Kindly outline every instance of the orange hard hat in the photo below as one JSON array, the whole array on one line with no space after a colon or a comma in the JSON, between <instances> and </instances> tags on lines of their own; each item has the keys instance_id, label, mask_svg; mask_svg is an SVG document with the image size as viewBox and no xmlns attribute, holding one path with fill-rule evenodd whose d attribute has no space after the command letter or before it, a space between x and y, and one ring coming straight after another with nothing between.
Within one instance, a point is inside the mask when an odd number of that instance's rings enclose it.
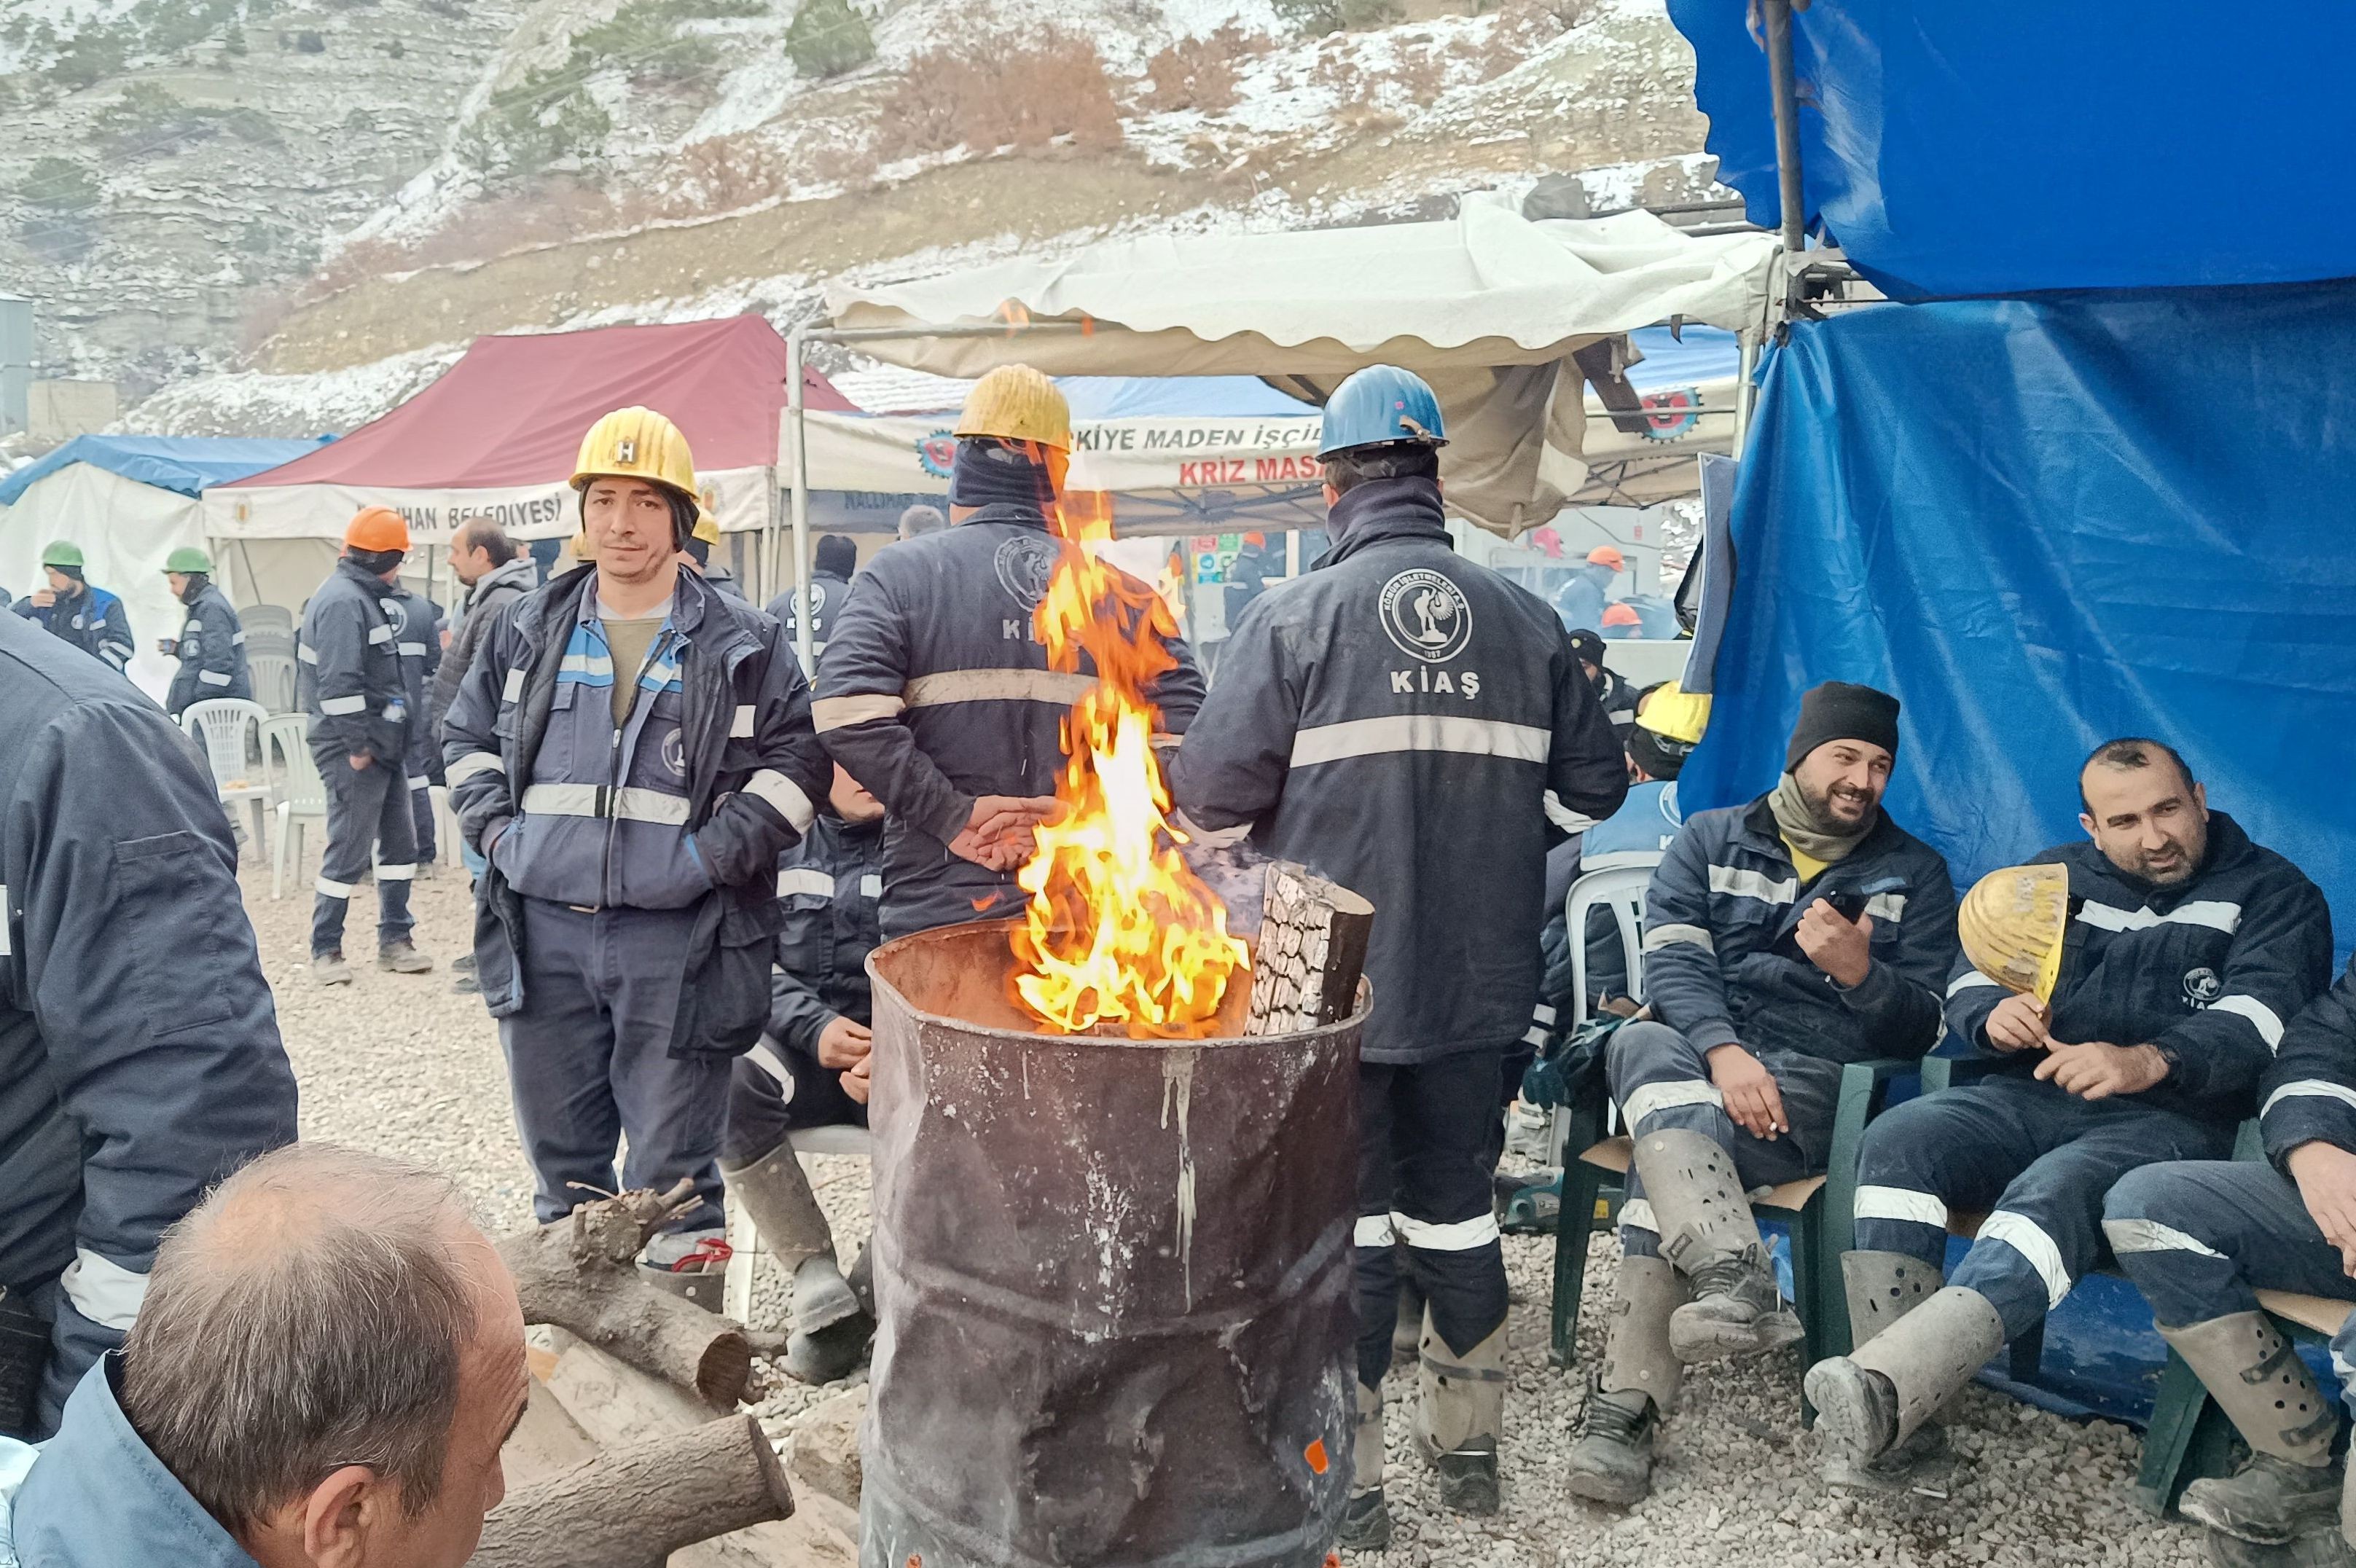
<instances>
[{"instance_id":1,"label":"orange hard hat","mask_svg":"<svg viewBox=\"0 0 2356 1568\"><path fill-rule=\"evenodd\" d=\"M1606 566L1615 572L1625 570L1624 557L1615 546L1602 545L1590 550L1586 557L1587 563Z\"/></svg>"},{"instance_id":2,"label":"orange hard hat","mask_svg":"<svg viewBox=\"0 0 2356 1568\"><path fill-rule=\"evenodd\" d=\"M1606 607L1601 617L1602 627L1631 626L1641 624L1641 617L1635 609L1625 603L1615 603Z\"/></svg>"},{"instance_id":3,"label":"orange hard hat","mask_svg":"<svg viewBox=\"0 0 2356 1568\"><path fill-rule=\"evenodd\" d=\"M360 510L348 525L343 542L348 548L373 553L387 552L406 552L412 546L406 519L397 511L382 506L370 506Z\"/></svg>"}]
</instances>

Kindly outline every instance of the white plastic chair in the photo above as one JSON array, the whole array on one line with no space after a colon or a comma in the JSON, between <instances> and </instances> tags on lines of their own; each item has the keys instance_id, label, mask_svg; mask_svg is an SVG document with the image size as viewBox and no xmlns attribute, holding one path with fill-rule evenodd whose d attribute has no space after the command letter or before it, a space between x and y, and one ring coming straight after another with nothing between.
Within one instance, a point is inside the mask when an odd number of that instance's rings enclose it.
<instances>
[{"instance_id":1,"label":"white plastic chair","mask_svg":"<svg viewBox=\"0 0 2356 1568\"><path fill-rule=\"evenodd\" d=\"M220 800L232 810L251 810L253 854L258 859L268 853L263 826L270 794L265 774L256 771L262 757L259 725L270 716L262 704L243 699L218 699L193 703L182 713L183 729L203 745Z\"/></svg>"},{"instance_id":2,"label":"white plastic chair","mask_svg":"<svg viewBox=\"0 0 2356 1568\"><path fill-rule=\"evenodd\" d=\"M723 1285L723 1314L740 1324L749 1324L757 1260L767 1253L751 1216L743 1210L731 1188L725 1201L726 1239L732 1250ZM866 1127L844 1125L795 1130L787 1134L787 1144L797 1155L873 1157L873 1136ZM752 1052L756 1061L765 1051L774 1060L784 1048L772 1037L764 1035ZM782 1067L761 1063L775 1075Z\"/></svg>"},{"instance_id":3,"label":"white plastic chair","mask_svg":"<svg viewBox=\"0 0 2356 1568\"><path fill-rule=\"evenodd\" d=\"M250 634L255 630L265 628L280 630L292 634L295 624L293 613L284 607L268 603L257 603L238 611L241 625Z\"/></svg>"},{"instance_id":4,"label":"white plastic chair","mask_svg":"<svg viewBox=\"0 0 2356 1568\"><path fill-rule=\"evenodd\" d=\"M1632 850L1598 857L1591 868L1584 860L1582 873L1574 882L1566 901L1567 936L1570 950L1574 984L1571 1027L1575 1029L1589 1019L1591 996L1587 976L1587 933L1589 912L1601 907L1609 911L1616 923L1623 952L1630 997L1641 1005L1644 1001L1642 930L1646 893L1653 872L1665 857L1659 852ZM1565 1157L1569 1122L1565 1108L1558 1106L1555 1111L1550 1136L1551 1162L1559 1166ZM1616 1126L1617 1109L1609 1111L1606 1123Z\"/></svg>"},{"instance_id":5,"label":"white plastic chair","mask_svg":"<svg viewBox=\"0 0 2356 1568\"><path fill-rule=\"evenodd\" d=\"M302 867L305 820L316 817L324 826L327 811L326 789L307 745L308 716L288 713L264 719L262 724L262 744L279 825L275 857L273 865L273 900L283 899L285 875L290 864L299 878Z\"/></svg>"},{"instance_id":6,"label":"white plastic chair","mask_svg":"<svg viewBox=\"0 0 2356 1568\"><path fill-rule=\"evenodd\" d=\"M296 697L296 677L295 660L293 655L249 650L248 663L255 698L271 715L283 715L294 711Z\"/></svg>"}]
</instances>

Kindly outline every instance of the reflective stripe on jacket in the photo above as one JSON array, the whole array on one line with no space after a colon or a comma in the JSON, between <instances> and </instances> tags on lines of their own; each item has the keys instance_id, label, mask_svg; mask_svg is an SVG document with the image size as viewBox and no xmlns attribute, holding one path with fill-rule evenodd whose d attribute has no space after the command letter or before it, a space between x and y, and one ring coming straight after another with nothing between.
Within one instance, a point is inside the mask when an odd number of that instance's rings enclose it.
<instances>
[{"instance_id":1,"label":"reflective stripe on jacket","mask_svg":"<svg viewBox=\"0 0 2356 1568\"><path fill-rule=\"evenodd\" d=\"M1938 1042L1942 1031L1941 988L1956 955L1955 901L1947 865L1937 852L1897 826L1885 812L1851 854L1804 884L1763 796L1748 804L1689 816L1647 887L1644 944L1644 988L1657 1017L1705 1051L1729 1042L1847 1062L1879 1057L1918 1058ZM1817 899L1856 898L1874 922L1867 977L1846 990L1807 959L1796 942L1800 918Z\"/></svg>"},{"instance_id":2,"label":"reflective stripe on jacket","mask_svg":"<svg viewBox=\"0 0 2356 1568\"><path fill-rule=\"evenodd\" d=\"M252 699L253 695L245 645L246 639L239 616L218 584L209 582L187 607L187 613L177 645L178 666L167 692L166 710L176 718L195 702L220 699Z\"/></svg>"},{"instance_id":3,"label":"reflective stripe on jacket","mask_svg":"<svg viewBox=\"0 0 2356 1568\"><path fill-rule=\"evenodd\" d=\"M1333 509L1337 543L1305 577L1269 587L1231 630L1216 678L1173 766L1173 797L1193 823L1209 830L1250 824L1253 845L1269 856L1300 861L1372 901L1376 912L1366 965L1375 998L1361 1052L1367 1061L1409 1063L1514 1043L1527 1032L1538 993L1549 788L1572 810L1604 818L1622 802L1626 766L1562 626L1541 600L1452 551L1430 481L1387 479L1357 486Z\"/></svg>"},{"instance_id":4,"label":"reflective stripe on jacket","mask_svg":"<svg viewBox=\"0 0 2356 1568\"><path fill-rule=\"evenodd\" d=\"M2068 867L2072 911L2048 1028L2060 1041L2157 1045L2170 1062L2169 1076L2136 1098L2147 1104L2211 1120L2239 1121L2252 1114L2259 1079L2274 1065L2290 1021L2330 983L2332 944L2329 912L2320 891L2287 859L2254 843L2231 816L2211 811L2208 848L2200 869L2183 883L2161 888L2122 873L2092 842L2077 841L2047 850L2030 861ZM1954 965L1947 1002L1948 1027L1974 1049L1987 1051L1984 1024L2006 992L1959 957ZM2017 1052L1999 1071L2027 1074L2036 1063Z\"/></svg>"},{"instance_id":5,"label":"reflective stripe on jacket","mask_svg":"<svg viewBox=\"0 0 2356 1568\"><path fill-rule=\"evenodd\" d=\"M871 987L864 966L866 956L882 941L879 917L883 876L881 821L852 826L824 811L800 843L780 858L777 888L786 916L777 938L768 1032L787 1048L815 1058L820 1034L836 1016L864 1025L871 1021Z\"/></svg>"},{"instance_id":6,"label":"reflective stripe on jacket","mask_svg":"<svg viewBox=\"0 0 2356 1568\"><path fill-rule=\"evenodd\" d=\"M830 754L893 812L886 829L884 929L890 934L1016 913L1023 898L1011 872L1002 876L949 854L947 843L964 827L980 795L1052 796L1063 763L1061 725L1072 704L1093 685L1093 674L1053 671L1033 618L1057 560L1059 546L1036 509L994 504L952 528L884 548L857 579L830 635L819 675L815 720ZM1202 700L1203 683L1190 647L1173 637L1169 650L1177 662L1148 692L1160 709L1159 732L1181 735Z\"/></svg>"},{"instance_id":7,"label":"reflective stripe on jacket","mask_svg":"<svg viewBox=\"0 0 2356 1568\"><path fill-rule=\"evenodd\" d=\"M332 759L365 754L381 763L398 766L405 754L408 728L407 686L401 665L397 633L384 603L394 589L348 560L341 560L307 604L297 646L298 701L310 719L309 740L315 752Z\"/></svg>"},{"instance_id":8,"label":"reflective stripe on jacket","mask_svg":"<svg viewBox=\"0 0 2356 1568\"><path fill-rule=\"evenodd\" d=\"M810 725L809 691L774 620L682 571L669 610L669 629L634 679L659 677L663 692L641 692L614 771L596 777L581 748L600 714L608 752L614 752L608 686L592 687L596 656L575 636L594 614L596 572L593 567L563 574L503 614L481 644L444 722L444 755L453 804L467 842L480 850L487 834L504 827L478 887L477 973L493 1016L507 1017L528 1004L516 959L521 939L521 892L509 880L511 863L540 886L612 887L617 898L659 896L680 852L690 852L714 891L700 895L672 1051L741 1051L755 1043L766 1016L771 945L781 918L775 881L776 857L809 827L832 773ZM564 792L531 801L534 787Z\"/></svg>"}]
</instances>

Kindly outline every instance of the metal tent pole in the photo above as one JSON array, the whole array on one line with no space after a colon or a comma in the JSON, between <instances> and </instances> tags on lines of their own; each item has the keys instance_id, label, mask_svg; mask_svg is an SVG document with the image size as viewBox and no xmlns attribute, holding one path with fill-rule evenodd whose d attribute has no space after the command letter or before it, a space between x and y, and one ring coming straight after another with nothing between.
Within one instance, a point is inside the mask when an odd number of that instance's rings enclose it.
<instances>
[{"instance_id":1,"label":"metal tent pole","mask_svg":"<svg viewBox=\"0 0 2356 1568\"><path fill-rule=\"evenodd\" d=\"M796 645L805 673L814 676L815 662L813 631L808 588L809 560L809 492L803 374L805 329L798 325L788 336L788 405L792 464L791 510L793 581L797 609Z\"/></svg>"},{"instance_id":2,"label":"metal tent pole","mask_svg":"<svg viewBox=\"0 0 2356 1568\"><path fill-rule=\"evenodd\" d=\"M1792 34L1793 0L1762 0L1766 48L1770 69L1780 194L1782 246L1794 258L1804 249L1804 202Z\"/></svg>"}]
</instances>

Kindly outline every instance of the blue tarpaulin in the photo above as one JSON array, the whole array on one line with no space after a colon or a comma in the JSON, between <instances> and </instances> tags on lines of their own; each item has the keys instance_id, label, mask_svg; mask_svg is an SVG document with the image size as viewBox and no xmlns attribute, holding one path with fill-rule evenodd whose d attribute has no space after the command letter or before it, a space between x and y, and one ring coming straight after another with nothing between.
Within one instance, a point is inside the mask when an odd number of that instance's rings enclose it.
<instances>
[{"instance_id":1,"label":"blue tarpaulin","mask_svg":"<svg viewBox=\"0 0 2356 1568\"><path fill-rule=\"evenodd\" d=\"M2356 209L2318 188L2316 154L2356 143L2356 5L2300 5L2217 9L2137 0L1981 0L1968 5L1898 5L1887 0L1820 0L1794 16L1794 43L1808 212L1879 287L1905 299L2064 289L2274 283L2356 276ZM1670 0L1670 16L1697 52L1696 94L1724 181L1741 191L1752 221L1773 228L1781 216L1767 58L1749 31L1743 0Z\"/></svg>"},{"instance_id":2,"label":"blue tarpaulin","mask_svg":"<svg viewBox=\"0 0 2356 1568\"><path fill-rule=\"evenodd\" d=\"M146 436L87 435L77 437L0 481L0 505L13 505L32 484L70 464L81 462L143 484L195 497L205 488L273 468L311 452L334 438L327 436L295 440L224 439Z\"/></svg>"},{"instance_id":3,"label":"blue tarpaulin","mask_svg":"<svg viewBox=\"0 0 2356 1568\"><path fill-rule=\"evenodd\" d=\"M1150 416L1268 417L1314 416L1320 409L1278 390L1255 377L1067 377L1057 378L1057 386L1066 393L1074 419L1085 421Z\"/></svg>"},{"instance_id":4,"label":"blue tarpaulin","mask_svg":"<svg viewBox=\"0 0 2356 1568\"><path fill-rule=\"evenodd\" d=\"M1771 354L1732 509L1735 589L1719 656L1714 721L1680 783L1692 805L1728 805L1772 785L1802 690L1827 677L1874 682L1903 699L1902 742L1887 803L1896 818L1947 855L1960 885L2049 844L2078 837L2075 769L2094 742L2123 734L2155 735L2182 749L2217 806L2297 863L2333 898L2340 954L2356 942L2356 844L2345 808L2356 765L2356 564L2346 521L2356 474L2356 284L2221 291L2167 291L1883 306L1793 325L1788 344Z\"/></svg>"}]
</instances>

